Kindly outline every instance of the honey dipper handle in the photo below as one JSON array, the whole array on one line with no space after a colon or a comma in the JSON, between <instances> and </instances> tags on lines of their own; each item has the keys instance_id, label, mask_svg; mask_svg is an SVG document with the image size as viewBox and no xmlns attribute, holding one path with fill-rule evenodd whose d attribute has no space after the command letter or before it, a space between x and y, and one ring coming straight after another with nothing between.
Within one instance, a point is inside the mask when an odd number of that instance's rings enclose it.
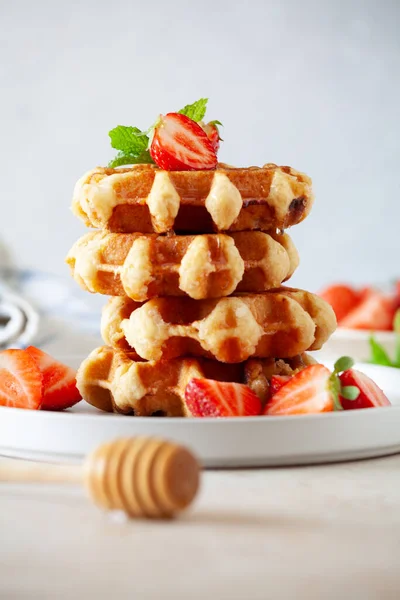
<instances>
[{"instance_id":1,"label":"honey dipper handle","mask_svg":"<svg viewBox=\"0 0 400 600\"><path fill-rule=\"evenodd\" d=\"M4 464L0 462L0 482L12 482L31 483L35 482L40 483L81 483L83 478L81 465L57 464L39 463L20 460L9 460Z\"/></svg>"}]
</instances>

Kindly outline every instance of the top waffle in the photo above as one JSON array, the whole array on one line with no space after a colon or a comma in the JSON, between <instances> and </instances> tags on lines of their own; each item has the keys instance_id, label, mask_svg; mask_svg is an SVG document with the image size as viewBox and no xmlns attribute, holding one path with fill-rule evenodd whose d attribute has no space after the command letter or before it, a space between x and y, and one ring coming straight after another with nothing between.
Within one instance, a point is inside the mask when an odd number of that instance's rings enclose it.
<instances>
[{"instance_id":1,"label":"top waffle","mask_svg":"<svg viewBox=\"0 0 400 600\"><path fill-rule=\"evenodd\" d=\"M113 232L165 233L169 232L210 233L217 231L232 231L285 229L302 221L310 212L313 201L311 182L309 177L289 167L279 167L273 164L268 164L263 167L233 168L222 164L214 171L163 171L151 165L139 165L126 169L97 168L84 175L75 186L72 208L73 212L89 226L106 229Z\"/></svg>"}]
</instances>

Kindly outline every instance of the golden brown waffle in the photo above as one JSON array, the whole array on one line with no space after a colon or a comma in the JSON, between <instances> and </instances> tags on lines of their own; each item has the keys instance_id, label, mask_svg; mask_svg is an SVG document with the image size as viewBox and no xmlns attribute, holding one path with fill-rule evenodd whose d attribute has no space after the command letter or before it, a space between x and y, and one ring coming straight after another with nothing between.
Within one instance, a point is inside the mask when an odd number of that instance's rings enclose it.
<instances>
[{"instance_id":1,"label":"golden brown waffle","mask_svg":"<svg viewBox=\"0 0 400 600\"><path fill-rule=\"evenodd\" d=\"M298 254L292 241L288 235L267 234L262 232L246 232L229 234L208 234L193 236L160 236L156 234L119 234L96 231L87 234L75 243L66 259L75 280L86 290L114 296L126 296L139 302L158 296L178 296L187 295L196 299L215 298L229 295L235 291L258 292L277 287L291 277L299 262Z\"/></svg>"},{"instance_id":2,"label":"golden brown waffle","mask_svg":"<svg viewBox=\"0 0 400 600\"><path fill-rule=\"evenodd\" d=\"M93 351L80 367L77 376L77 384L82 397L89 403L101 410L141 416L191 416L185 404L184 393L187 384L192 377L243 383L247 384L265 404L268 393L268 380L275 374L288 375L316 361L305 354L289 359L251 359L239 364L227 364L203 358L183 358L159 362L134 362L123 352L104 346Z\"/></svg>"},{"instance_id":3,"label":"golden brown waffle","mask_svg":"<svg viewBox=\"0 0 400 600\"><path fill-rule=\"evenodd\" d=\"M292 357L308 350L319 350L336 326L336 320L332 307L319 297L308 292L283 287L260 294L245 295L241 294L215 300L194 300L190 298L156 298L140 304L124 297L111 298L103 311L101 328L104 341L111 346L129 352L134 352L144 360L167 360L181 356L203 356L227 363L241 362L250 357Z\"/></svg>"},{"instance_id":4,"label":"golden brown waffle","mask_svg":"<svg viewBox=\"0 0 400 600\"><path fill-rule=\"evenodd\" d=\"M279 167L273 164L268 164L263 167L236 168L221 165L214 171L163 171L151 165L137 165L131 168L117 169L97 168L84 175L75 186L72 208L74 214L83 220L87 226L101 228L114 232L164 233L172 231L183 233L211 233L215 231L232 231L285 229L303 220L311 210L313 196L310 178L290 167Z\"/></svg>"}]
</instances>

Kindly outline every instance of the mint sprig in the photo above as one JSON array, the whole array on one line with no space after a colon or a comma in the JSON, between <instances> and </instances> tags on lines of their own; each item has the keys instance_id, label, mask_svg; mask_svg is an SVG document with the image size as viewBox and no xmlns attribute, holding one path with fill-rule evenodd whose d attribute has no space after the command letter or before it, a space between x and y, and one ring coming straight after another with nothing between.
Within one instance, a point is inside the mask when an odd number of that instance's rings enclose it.
<instances>
[{"instance_id":1,"label":"mint sprig","mask_svg":"<svg viewBox=\"0 0 400 600\"><path fill-rule=\"evenodd\" d=\"M191 104L187 105L177 112L185 115L191 119L196 122L202 121L206 113L208 98L200 98L199 100Z\"/></svg>"},{"instance_id":2,"label":"mint sprig","mask_svg":"<svg viewBox=\"0 0 400 600\"><path fill-rule=\"evenodd\" d=\"M358 398L360 391L356 386L342 386L340 381L339 374L352 368L354 364L354 361L351 357L343 356L336 361L334 365L334 369L329 379L329 389L333 398L334 410L343 410L340 400L340 396L349 400L354 400Z\"/></svg>"},{"instance_id":3,"label":"mint sprig","mask_svg":"<svg viewBox=\"0 0 400 600\"><path fill-rule=\"evenodd\" d=\"M132 127L119 125L110 131L109 135L111 142L111 146L116 149L127 154L138 155L146 149L148 145L149 139L146 133L141 131L137 127Z\"/></svg>"},{"instance_id":4,"label":"mint sprig","mask_svg":"<svg viewBox=\"0 0 400 600\"><path fill-rule=\"evenodd\" d=\"M400 309L398 309L395 314L393 322L393 330L396 337L395 348L395 355L393 361L383 346L377 341L374 335L369 336L370 356L369 363L383 366L387 366L396 368L400 368Z\"/></svg>"},{"instance_id":5,"label":"mint sprig","mask_svg":"<svg viewBox=\"0 0 400 600\"><path fill-rule=\"evenodd\" d=\"M137 155L133 154L127 154L123 152L119 152L108 164L108 168L114 168L125 165L140 164L154 164L154 161L152 159L148 150L144 150L141 154Z\"/></svg>"}]
</instances>

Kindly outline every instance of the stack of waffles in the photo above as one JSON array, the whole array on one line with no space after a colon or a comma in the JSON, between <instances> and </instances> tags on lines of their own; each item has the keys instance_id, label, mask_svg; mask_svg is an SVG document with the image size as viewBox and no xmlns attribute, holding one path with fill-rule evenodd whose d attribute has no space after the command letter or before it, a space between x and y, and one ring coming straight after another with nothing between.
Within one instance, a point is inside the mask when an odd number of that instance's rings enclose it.
<instances>
[{"instance_id":1,"label":"stack of waffles","mask_svg":"<svg viewBox=\"0 0 400 600\"><path fill-rule=\"evenodd\" d=\"M98 168L79 179L74 192L73 211L87 226L96 228L76 242L67 258L74 279L86 290L111 296L103 311L101 329L105 345L94 350L79 368L77 382L83 398L100 409L139 416L191 416L185 401L185 386L192 377L246 383L265 403L270 379L273 374L289 375L314 361L306 352L320 349L335 329L336 321L331 307L320 298L308 292L283 286L298 266L299 259L296 248L285 230L303 220L309 213L313 200L311 179L291 168L268 164L263 167L235 168L220 164L214 171L166 171L149 164L119 170Z\"/></svg>"}]
</instances>

